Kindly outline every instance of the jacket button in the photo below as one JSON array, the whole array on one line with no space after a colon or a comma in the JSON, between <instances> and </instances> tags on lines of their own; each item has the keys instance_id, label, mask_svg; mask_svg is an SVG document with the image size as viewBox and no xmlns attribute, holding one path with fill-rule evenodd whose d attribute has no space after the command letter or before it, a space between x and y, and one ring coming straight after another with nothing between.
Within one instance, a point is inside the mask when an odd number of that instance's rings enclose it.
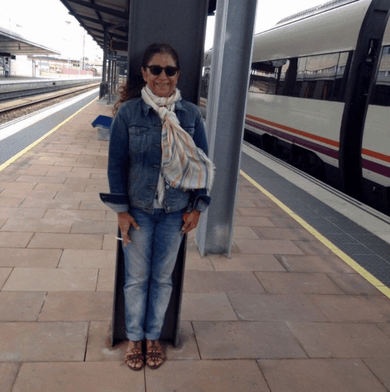
<instances>
[{"instance_id":1,"label":"jacket button","mask_svg":"<svg viewBox=\"0 0 390 392\"><path fill-rule=\"evenodd\" d=\"M166 185L166 189L169 189L169 185Z\"/></svg>"}]
</instances>

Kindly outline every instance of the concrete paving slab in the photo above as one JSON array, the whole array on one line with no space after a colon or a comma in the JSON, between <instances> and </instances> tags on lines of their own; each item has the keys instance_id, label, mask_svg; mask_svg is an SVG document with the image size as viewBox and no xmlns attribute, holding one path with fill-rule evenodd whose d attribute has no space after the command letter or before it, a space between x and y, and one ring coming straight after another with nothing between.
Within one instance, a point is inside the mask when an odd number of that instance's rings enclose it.
<instances>
[{"instance_id":1,"label":"concrete paving slab","mask_svg":"<svg viewBox=\"0 0 390 392\"><path fill-rule=\"evenodd\" d=\"M6 268L2 267L4 268L0 268L0 290L2 289L5 283L9 277L12 271L12 268Z\"/></svg>"},{"instance_id":2,"label":"concrete paving slab","mask_svg":"<svg viewBox=\"0 0 390 392\"><path fill-rule=\"evenodd\" d=\"M377 325L386 335L390 337L390 324L377 324Z\"/></svg>"},{"instance_id":3,"label":"concrete paving slab","mask_svg":"<svg viewBox=\"0 0 390 392\"><path fill-rule=\"evenodd\" d=\"M352 323L302 323L290 322L289 327L307 353L309 357L314 358L389 358L390 354L390 338L374 324Z\"/></svg>"},{"instance_id":4,"label":"concrete paving slab","mask_svg":"<svg viewBox=\"0 0 390 392\"><path fill-rule=\"evenodd\" d=\"M306 360L264 360L258 361L265 378L272 392L327 392L331 391L354 392L385 392L386 390L383 386L367 368L361 360L357 359L326 359Z\"/></svg>"},{"instance_id":5,"label":"concrete paving slab","mask_svg":"<svg viewBox=\"0 0 390 392\"><path fill-rule=\"evenodd\" d=\"M186 254L185 265L185 269L188 270L206 270L213 271L214 269L209 257L207 257L201 258L199 252L196 250L187 250Z\"/></svg>"},{"instance_id":6,"label":"concrete paving slab","mask_svg":"<svg viewBox=\"0 0 390 392\"><path fill-rule=\"evenodd\" d=\"M38 321L96 321L111 320L112 316L113 298L113 293L109 292L49 292L47 296Z\"/></svg>"},{"instance_id":7,"label":"concrete paving slab","mask_svg":"<svg viewBox=\"0 0 390 392\"><path fill-rule=\"evenodd\" d=\"M278 228L266 227L268 228L262 227L253 227L253 231L257 234L260 239L284 240L298 240L303 241L310 240L314 240L314 238L309 232L304 229L293 228Z\"/></svg>"},{"instance_id":8,"label":"concrete paving slab","mask_svg":"<svg viewBox=\"0 0 390 392\"><path fill-rule=\"evenodd\" d=\"M77 322L69 323L60 322L56 323L51 322L47 323L25 322L8 322L4 323L0 323L0 335L2 338L0 341L0 361L5 362L49 361L83 361L87 338L88 323Z\"/></svg>"},{"instance_id":9,"label":"concrete paving slab","mask_svg":"<svg viewBox=\"0 0 390 392\"><path fill-rule=\"evenodd\" d=\"M337 286L341 288L346 294L350 294L352 295L356 294L367 295L371 295L384 296L381 292L365 279L360 275L356 273L348 274L341 274L331 273L327 276L338 285Z\"/></svg>"},{"instance_id":10,"label":"concrete paving slab","mask_svg":"<svg viewBox=\"0 0 390 392\"><path fill-rule=\"evenodd\" d=\"M33 236L34 232L21 232L17 233L11 232L0 232L0 248L6 247L15 248L25 248L28 244Z\"/></svg>"},{"instance_id":11,"label":"concrete paving slab","mask_svg":"<svg viewBox=\"0 0 390 392\"><path fill-rule=\"evenodd\" d=\"M365 363L374 374L385 387L388 390L390 390L390 371L389 373L390 365L390 359L378 359L368 358L363 360Z\"/></svg>"},{"instance_id":12,"label":"concrete paving slab","mask_svg":"<svg viewBox=\"0 0 390 392\"><path fill-rule=\"evenodd\" d=\"M179 338L179 347L176 348L171 345L164 342L166 352L167 360L199 360L200 358L199 352L196 341L193 329L191 323L187 321L180 321Z\"/></svg>"},{"instance_id":13,"label":"concrete paving slab","mask_svg":"<svg viewBox=\"0 0 390 392\"><path fill-rule=\"evenodd\" d=\"M234 239L259 239L259 237L251 227L240 226L236 226L234 229Z\"/></svg>"},{"instance_id":14,"label":"concrete paving slab","mask_svg":"<svg viewBox=\"0 0 390 392\"><path fill-rule=\"evenodd\" d=\"M44 216L45 219L60 220L58 221L65 222L63 221L73 222L80 221L78 222L101 221L105 221L105 212L96 210L97 211L86 211L77 209L73 210L65 209L67 210L59 209L48 209Z\"/></svg>"},{"instance_id":15,"label":"concrete paving slab","mask_svg":"<svg viewBox=\"0 0 390 392\"><path fill-rule=\"evenodd\" d=\"M200 321L225 321L238 320L237 316L230 303L228 298L225 293L211 293L207 294L203 293L184 293L182 300L181 316L181 320Z\"/></svg>"},{"instance_id":16,"label":"concrete paving slab","mask_svg":"<svg viewBox=\"0 0 390 392\"><path fill-rule=\"evenodd\" d=\"M75 222L72 224L71 233L97 234L101 234L100 233L116 235L117 230L118 226L117 222L103 221L88 221L84 222L83 221L79 222Z\"/></svg>"},{"instance_id":17,"label":"concrete paving slab","mask_svg":"<svg viewBox=\"0 0 390 392\"><path fill-rule=\"evenodd\" d=\"M0 255L0 267L18 267L41 268L56 268L59 262L63 250L55 249L31 249L9 248L1 248Z\"/></svg>"},{"instance_id":18,"label":"concrete paving slab","mask_svg":"<svg viewBox=\"0 0 390 392\"><path fill-rule=\"evenodd\" d=\"M52 177L40 176L25 175L21 175L14 181L19 182L35 183L40 183L62 184L65 182L66 178L65 176Z\"/></svg>"},{"instance_id":19,"label":"concrete paving slab","mask_svg":"<svg viewBox=\"0 0 390 392\"><path fill-rule=\"evenodd\" d=\"M59 264L59 268L115 268L116 262L116 254L110 250L91 250L69 249L64 249Z\"/></svg>"},{"instance_id":20,"label":"concrete paving slab","mask_svg":"<svg viewBox=\"0 0 390 392\"><path fill-rule=\"evenodd\" d=\"M200 353L202 359L218 359L271 358L306 358L307 356L287 326L284 322L193 322L196 337Z\"/></svg>"},{"instance_id":21,"label":"concrete paving slab","mask_svg":"<svg viewBox=\"0 0 390 392\"><path fill-rule=\"evenodd\" d=\"M273 225L273 226L277 227L288 228L296 228L301 229L302 227L297 221L290 217L270 217L269 219Z\"/></svg>"},{"instance_id":22,"label":"concrete paving slab","mask_svg":"<svg viewBox=\"0 0 390 392\"><path fill-rule=\"evenodd\" d=\"M165 363L162 367L157 370L146 369L146 390L151 391L168 392L175 391L198 392L210 392L214 391L235 392L239 390L247 392L270 392L259 369L255 361L245 360L240 361L170 361Z\"/></svg>"},{"instance_id":23,"label":"concrete paving slab","mask_svg":"<svg viewBox=\"0 0 390 392\"><path fill-rule=\"evenodd\" d=\"M283 210L273 207L275 208L258 208L238 207L237 209L240 215L243 216L255 217L257 216L262 217L287 216L287 215Z\"/></svg>"},{"instance_id":24,"label":"concrete paving slab","mask_svg":"<svg viewBox=\"0 0 390 392\"><path fill-rule=\"evenodd\" d=\"M320 294L344 294L342 290L328 278L325 274L315 273L289 273L267 272L255 272L256 275L265 289L268 293L291 294L307 293Z\"/></svg>"},{"instance_id":25,"label":"concrete paving slab","mask_svg":"<svg viewBox=\"0 0 390 392\"><path fill-rule=\"evenodd\" d=\"M285 255L281 255L277 257L289 272L310 272L333 273L355 273L355 271L343 261L336 256L327 255L317 256Z\"/></svg>"},{"instance_id":26,"label":"concrete paving slab","mask_svg":"<svg viewBox=\"0 0 390 392\"><path fill-rule=\"evenodd\" d=\"M38 218L36 219L42 218L46 211L45 207L39 208L20 208L6 207L0 209L0 219L4 219L4 218L8 219L13 217L26 218Z\"/></svg>"},{"instance_id":27,"label":"concrete paving slab","mask_svg":"<svg viewBox=\"0 0 390 392\"><path fill-rule=\"evenodd\" d=\"M304 254L292 241L286 240L268 240L240 239L234 240L241 253L262 254Z\"/></svg>"},{"instance_id":28,"label":"concrete paving slab","mask_svg":"<svg viewBox=\"0 0 390 392\"><path fill-rule=\"evenodd\" d=\"M8 219L7 223L1 228L2 231L15 232L22 232L26 230L26 228L36 233L38 232L45 233L69 233L72 227L71 223L61 221L61 220L42 219L24 218L19 218L17 217Z\"/></svg>"},{"instance_id":29,"label":"concrete paving slab","mask_svg":"<svg viewBox=\"0 0 390 392\"><path fill-rule=\"evenodd\" d=\"M35 198L49 200L53 199L55 197L56 193L55 191L49 192L36 190L38 191L32 190L29 191L25 190L12 190L6 189L0 194L4 197L12 197Z\"/></svg>"},{"instance_id":30,"label":"concrete paving slab","mask_svg":"<svg viewBox=\"0 0 390 392\"><path fill-rule=\"evenodd\" d=\"M11 392L17 375L20 367L20 364L16 363L1 363L0 366L0 384L2 392Z\"/></svg>"},{"instance_id":31,"label":"concrete paving slab","mask_svg":"<svg viewBox=\"0 0 390 392\"><path fill-rule=\"evenodd\" d=\"M86 361L89 362L118 361L123 361L124 356L127 346L127 341L119 342L121 343L115 345L115 347L111 347L110 341L111 325L111 321L91 321L88 334L88 339L86 355Z\"/></svg>"},{"instance_id":32,"label":"concrete paving slab","mask_svg":"<svg viewBox=\"0 0 390 392\"><path fill-rule=\"evenodd\" d=\"M309 296L305 295L300 295L260 294L229 294L228 297L240 320L249 321L299 321L322 322L329 321L322 311L315 305Z\"/></svg>"},{"instance_id":33,"label":"concrete paving slab","mask_svg":"<svg viewBox=\"0 0 390 392\"><path fill-rule=\"evenodd\" d=\"M40 312L46 296L46 292L28 292L0 292L0 322L11 321L37 321Z\"/></svg>"},{"instance_id":34,"label":"concrete paving slab","mask_svg":"<svg viewBox=\"0 0 390 392\"><path fill-rule=\"evenodd\" d=\"M246 216L237 216L236 214L234 221L234 226L237 227L241 226L252 227L263 227L261 226L268 227L275 227L275 226L268 217L262 217L254 216L256 217Z\"/></svg>"},{"instance_id":35,"label":"concrete paving slab","mask_svg":"<svg viewBox=\"0 0 390 392\"><path fill-rule=\"evenodd\" d=\"M75 184L71 184L65 183L61 184L45 183L39 183L35 186L34 190L39 191L46 191L50 192L65 191L84 192L86 188L86 184L80 184L82 183Z\"/></svg>"},{"instance_id":36,"label":"concrete paving slab","mask_svg":"<svg viewBox=\"0 0 390 392\"><path fill-rule=\"evenodd\" d=\"M347 295L342 296L336 295L312 295L311 298L318 307L327 317L332 322L375 323L390 323L390 300L386 298L379 298L375 296L366 296L366 297Z\"/></svg>"},{"instance_id":37,"label":"concrete paving slab","mask_svg":"<svg viewBox=\"0 0 390 392\"><path fill-rule=\"evenodd\" d=\"M274 255L255 254L235 254L230 258L228 258L224 255L209 255L209 259L210 259L213 266L216 271L267 271L282 272L286 270Z\"/></svg>"},{"instance_id":38,"label":"concrete paving slab","mask_svg":"<svg viewBox=\"0 0 390 392\"><path fill-rule=\"evenodd\" d=\"M130 392L145 392L144 372L135 372L131 370L121 362L79 362L75 363L64 362L60 363L27 363L23 364L20 370L12 392L40 392L44 391L67 392L73 391L94 392L120 392L132 390Z\"/></svg>"},{"instance_id":39,"label":"concrete paving slab","mask_svg":"<svg viewBox=\"0 0 390 392\"><path fill-rule=\"evenodd\" d=\"M114 291L115 279L115 269L110 269L102 268L98 270L98 276L97 291Z\"/></svg>"},{"instance_id":40,"label":"concrete paving slab","mask_svg":"<svg viewBox=\"0 0 390 392\"><path fill-rule=\"evenodd\" d=\"M36 233L28 245L28 248L64 249L101 249L103 237L102 235L94 234L64 234L42 233ZM0 234L0 241L1 239L1 233Z\"/></svg>"},{"instance_id":41,"label":"concrete paving slab","mask_svg":"<svg viewBox=\"0 0 390 392\"><path fill-rule=\"evenodd\" d=\"M252 208L256 207L256 206L253 201L252 201L248 199L241 199L240 196L240 192L238 195L238 199L236 201L236 207L248 207Z\"/></svg>"},{"instance_id":42,"label":"concrete paving slab","mask_svg":"<svg viewBox=\"0 0 390 392\"><path fill-rule=\"evenodd\" d=\"M24 197L14 197L2 196L0 192L0 207L19 207L21 204L25 199ZM1 189L0 187L0 191L1 193Z\"/></svg>"},{"instance_id":43,"label":"concrete paving slab","mask_svg":"<svg viewBox=\"0 0 390 392\"><path fill-rule=\"evenodd\" d=\"M77 201L62 201L42 199L43 200L37 199L26 198L19 207L23 208L27 208L32 209L36 208L41 209L59 209L66 210L68 209L73 210L78 208L81 202Z\"/></svg>"},{"instance_id":44,"label":"concrete paving slab","mask_svg":"<svg viewBox=\"0 0 390 392\"><path fill-rule=\"evenodd\" d=\"M95 291L97 280L97 269L64 269L20 268L14 268L2 291Z\"/></svg>"},{"instance_id":45,"label":"concrete paving slab","mask_svg":"<svg viewBox=\"0 0 390 392\"><path fill-rule=\"evenodd\" d=\"M334 255L334 253L328 248L320 242L317 240L315 241L294 241L294 244L300 249L301 249L304 254L311 255Z\"/></svg>"},{"instance_id":46,"label":"concrete paving slab","mask_svg":"<svg viewBox=\"0 0 390 392\"><path fill-rule=\"evenodd\" d=\"M245 271L232 272L230 271L186 271L184 279L184 292L193 293L233 293L237 292L248 293L263 293L264 289L256 278L253 273Z\"/></svg>"}]
</instances>

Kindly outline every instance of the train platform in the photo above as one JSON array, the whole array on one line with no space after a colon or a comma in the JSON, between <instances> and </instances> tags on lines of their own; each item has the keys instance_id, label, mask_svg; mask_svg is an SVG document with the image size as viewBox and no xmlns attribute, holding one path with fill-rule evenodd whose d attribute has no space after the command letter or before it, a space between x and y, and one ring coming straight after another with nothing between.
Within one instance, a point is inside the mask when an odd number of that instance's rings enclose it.
<instances>
[{"instance_id":1,"label":"train platform","mask_svg":"<svg viewBox=\"0 0 390 392\"><path fill-rule=\"evenodd\" d=\"M106 174L108 142L97 140L97 132L90 124L99 115L111 115L111 107L98 101L94 101L66 120L0 170L0 389L5 392L72 391L197 392L202 391L287 392L381 392L390 391L390 303L386 284L369 278L340 249L324 239L314 227L287 207L286 202L263 188L272 176L269 171L257 168L247 155L242 161L245 169L240 178L235 218L234 243L231 259L221 255L199 256L192 232L189 236L181 317L182 346L176 349L167 345L167 362L157 370L131 371L122 361L126 343L111 348L108 343L112 313L116 240L116 215L100 202L98 193L108 191ZM387 232L372 234L385 250ZM310 206L300 195L285 192L286 198L305 202L308 211ZM344 231L330 237L336 242L348 236ZM285 191L285 180L279 179L281 191ZM359 231L353 226L358 236L370 236ZM356 256L368 255L360 251ZM347 207L341 202L341 211Z\"/></svg>"}]
</instances>

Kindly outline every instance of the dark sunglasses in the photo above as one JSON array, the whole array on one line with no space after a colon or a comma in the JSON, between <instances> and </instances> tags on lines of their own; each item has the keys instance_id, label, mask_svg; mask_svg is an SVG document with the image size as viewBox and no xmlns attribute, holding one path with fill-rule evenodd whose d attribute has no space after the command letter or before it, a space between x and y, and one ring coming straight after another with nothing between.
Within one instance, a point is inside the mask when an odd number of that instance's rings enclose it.
<instances>
[{"instance_id":1,"label":"dark sunglasses","mask_svg":"<svg viewBox=\"0 0 390 392\"><path fill-rule=\"evenodd\" d=\"M179 70L179 68L171 66L163 67L162 67L158 65L152 65L146 67L149 68L151 73L155 76L157 76L161 74L164 69L166 75L169 77L171 77L175 75Z\"/></svg>"}]
</instances>

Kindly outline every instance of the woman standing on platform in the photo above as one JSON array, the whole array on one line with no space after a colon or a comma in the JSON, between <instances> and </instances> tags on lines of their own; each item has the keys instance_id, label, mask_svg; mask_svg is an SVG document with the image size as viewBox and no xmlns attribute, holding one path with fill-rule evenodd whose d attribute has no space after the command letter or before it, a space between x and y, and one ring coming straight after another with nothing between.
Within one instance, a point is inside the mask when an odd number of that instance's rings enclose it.
<instances>
[{"instance_id":1,"label":"woman standing on platform","mask_svg":"<svg viewBox=\"0 0 390 392\"><path fill-rule=\"evenodd\" d=\"M197 106L182 99L179 91L176 87L180 73L179 59L176 51L169 44L152 44L145 51L141 70L143 79L140 84L127 87L119 101L120 106L111 126L108 173L110 192L104 200L118 215L118 223L122 236L125 259L125 283L124 287L126 332L129 342L124 361L132 370L142 370L145 359L147 365L154 369L162 365L165 358L159 339L172 289L172 274L183 235L197 226L200 213L205 211L210 202L207 192L212 188L214 166L207 156L208 150L203 120ZM146 339L146 356L142 352L142 339Z\"/></svg>"}]
</instances>

